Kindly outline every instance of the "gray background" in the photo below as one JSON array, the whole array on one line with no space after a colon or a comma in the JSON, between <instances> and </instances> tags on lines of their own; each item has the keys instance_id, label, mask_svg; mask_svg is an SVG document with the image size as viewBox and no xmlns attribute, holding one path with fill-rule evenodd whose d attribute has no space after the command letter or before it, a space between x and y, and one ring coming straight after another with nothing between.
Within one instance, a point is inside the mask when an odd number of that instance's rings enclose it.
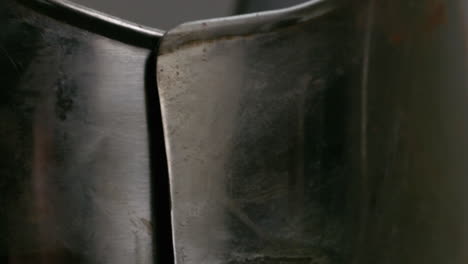
<instances>
[{"instance_id":1,"label":"gray background","mask_svg":"<svg viewBox=\"0 0 468 264\"><path fill-rule=\"evenodd\" d=\"M290 6L302 2L306 2L306 0L72 0L70 1L128 20L140 24L165 30L169 29L184 22L192 21L202 19L228 16L234 14L238 11L243 12L252 12L262 10L272 9Z\"/></svg>"}]
</instances>

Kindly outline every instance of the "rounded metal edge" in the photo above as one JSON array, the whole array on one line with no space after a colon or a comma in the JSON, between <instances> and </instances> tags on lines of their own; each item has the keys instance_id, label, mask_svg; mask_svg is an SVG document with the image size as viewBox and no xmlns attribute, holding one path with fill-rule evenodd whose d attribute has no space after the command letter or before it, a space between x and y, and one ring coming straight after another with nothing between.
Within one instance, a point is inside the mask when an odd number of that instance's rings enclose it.
<instances>
[{"instance_id":1,"label":"rounded metal edge","mask_svg":"<svg viewBox=\"0 0 468 264\"><path fill-rule=\"evenodd\" d=\"M159 94L161 97L161 90L159 89L161 66L159 62L159 57L166 55L191 44L206 41L212 41L218 39L233 38L237 36L245 36L274 31L282 27L291 26L306 22L331 12L337 8L336 0L311 0L305 3L286 8L268 11L217 18L196 21L184 23L166 32L163 36L156 50L156 80ZM165 110L163 104L160 104L162 116L164 135L167 136L168 130ZM168 160L171 156L169 143L165 141ZM168 165L170 178L172 176L170 163Z\"/></svg>"},{"instance_id":2,"label":"rounded metal edge","mask_svg":"<svg viewBox=\"0 0 468 264\"><path fill-rule=\"evenodd\" d=\"M182 24L166 32L161 42L160 46L159 55L171 53L182 46L188 45L194 42L207 41L214 40L220 38L228 38L240 36L248 36L261 33L271 32L286 27L292 26L306 22L326 14L334 10L338 7L337 0L311 0L305 3L286 8L268 11L217 18L195 21Z\"/></svg>"},{"instance_id":3,"label":"rounded metal edge","mask_svg":"<svg viewBox=\"0 0 468 264\"><path fill-rule=\"evenodd\" d=\"M144 47L153 49L162 37L164 35L164 31L157 29L140 25L100 12L66 0L12 0L50 17L76 27L84 29L95 33L101 35L136 46Z\"/></svg>"}]
</instances>

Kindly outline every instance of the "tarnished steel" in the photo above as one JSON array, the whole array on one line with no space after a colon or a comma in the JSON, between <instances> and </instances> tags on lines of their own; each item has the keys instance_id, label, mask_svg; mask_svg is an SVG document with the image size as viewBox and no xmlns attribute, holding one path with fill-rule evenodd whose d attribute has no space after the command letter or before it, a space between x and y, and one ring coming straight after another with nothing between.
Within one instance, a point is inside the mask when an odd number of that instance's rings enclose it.
<instances>
[{"instance_id":1,"label":"tarnished steel","mask_svg":"<svg viewBox=\"0 0 468 264\"><path fill-rule=\"evenodd\" d=\"M283 10L184 24L166 33L159 47L157 71L170 174L173 232L176 260L177 264L221 263L338 263L342 254L342 240L344 232L345 192L346 177L342 149L345 137L343 96L345 84L345 73L352 62L349 16L330 1L312 1L306 4Z\"/></svg>"},{"instance_id":2,"label":"tarnished steel","mask_svg":"<svg viewBox=\"0 0 468 264\"><path fill-rule=\"evenodd\" d=\"M360 154L354 163L361 168L356 172L359 180L354 190L360 202L352 206L359 212L358 226L353 229L356 234L352 251L355 257L352 263L368 264L375 263L390 263L413 264L417 263L438 264L449 263L460 264L468 262L467 247L468 239L467 232L468 140L467 67L468 57L467 40L468 6L466 1L459 0L409 1L380 1L372 0L366 10L361 10L360 22L363 42L363 56L362 83L354 93L359 98L354 106L359 120L359 137L353 137L359 146Z\"/></svg>"},{"instance_id":3,"label":"tarnished steel","mask_svg":"<svg viewBox=\"0 0 468 264\"><path fill-rule=\"evenodd\" d=\"M353 1L314 0L291 8L183 24L167 32L134 25L61 0L5 0L0 2L0 262L5 263L125 263L228 264L385 263L466 264L466 200L468 141L467 110L467 4L460 0L387 1L383 0Z\"/></svg>"},{"instance_id":4,"label":"tarnished steel","mask_svg":"<svg viewBox=\"0 0 468 264\"><path fill-rule=\"evenodd\" d=\"M162 41L158 61L158 80L167 144L173 208L172 218L177 263L424 263L466 263L466 233L467 139L466 117L467 5L462 1L371 1L352 1L345 9L334 8L330 1L314 1L295 8L232 18L203 21L183 25L167 33Z\"/></svg>"},{"instance_id":5,"label":"tarnished steel","mask_svg":"<svg viewBox=\"0 0 468 264\"><path fill-rule=\"evenodd\" d=\"M147 62L161 35L159 31L139 27L63 1L23 1L8 0L0 2L0 212L0 262L8 263L153 263L153 246L151 202L151 188L148 126L145 89L154 83L146 74Z\"/></svg>"}]
</instances>

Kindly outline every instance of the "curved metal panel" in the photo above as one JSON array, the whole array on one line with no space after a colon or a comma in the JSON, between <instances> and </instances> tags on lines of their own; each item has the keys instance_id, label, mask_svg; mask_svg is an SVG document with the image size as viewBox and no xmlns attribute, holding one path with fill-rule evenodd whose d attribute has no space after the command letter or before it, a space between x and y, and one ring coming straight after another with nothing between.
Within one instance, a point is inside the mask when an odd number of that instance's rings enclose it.
<instances>
[{"instance_id":1,"label":"curved metal panel","mask_svg":"<svg viewBox=\"0 0 468 264\"><path fill-rule=\"evenodd\" d=\"M96 33L99 35L104 36L121 41L134 46L149 48L155 48L158 39L162 36L164 32L160 30L132 23L82 6L65 0L7 0L10 1L15 1L32 8L50 17L79 28Z\"/></svg>"},{"instance_id":2,"label":"curved metal panel","mask_svg":"<svg viewBox=\"0 0 468 264\"><path fill-rule=\"evenodd\" d=\"M340 263L342 252L345 177L343 163L342 147L344 140L342 101L344 73L350 62L348 34L351 26L347 15L330 1L313 1L306 4L288 9L221 19L208 20L182 25L164 35L159 52L157 72L168 155L172 198L172 218L176 260L177 264L220 263Z\"/></svg>"},{"instance_id":3,"label":"curved metal panel","mask_svg":"<svg viewBox=\"0 0 468 264\"><path fill-rule=\"evenodd\" d=\"M3 263L153 263L151 196L151 185L146 104L146 65L152 49L157 42L159 33L135 28L125 23L65 5L60 1L0 1L0 8L0 177L0 256ZM126 44L131 42L128 35L148 40L144 48ZM65 14L70 15L62 21L54 19ZM113 30L110 35L99 32ZM87 25L91 20L95 24Z\"/></svg>"},{"instance_id":4,"label":"curved metal panel","mask_svg":"<svg viewBox=\"0 0 468 264\"><path fill-rule=\"evenodd\" d=\"M467 1L434 1L430 0L410 2L403 1L371 1L367 12L361 12L366 32L364 55L363 81L360 89L361 103L361 116L360 195L361 202L354 207L359 211L359 226L355 227L356 239L353 263L391 263L412 264L416 263L439 264L450 263L459 264L468 262L466 217L468 212L466 197L468 164L467 88L468 84L467 73Z\"/></svg>"}]
</instances>

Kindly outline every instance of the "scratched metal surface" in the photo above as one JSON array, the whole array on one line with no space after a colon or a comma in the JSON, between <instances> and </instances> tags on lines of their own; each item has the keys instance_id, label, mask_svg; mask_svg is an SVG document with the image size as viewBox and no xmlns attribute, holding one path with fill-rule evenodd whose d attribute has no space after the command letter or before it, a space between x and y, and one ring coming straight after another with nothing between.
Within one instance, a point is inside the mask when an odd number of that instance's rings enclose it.
<instances>
[{"instance_id":1,"label":"scratched metal surface","mask_svg":"<svg viewBox=\"0 0 468 264\"><path fill-rule=\"evenodd\" d=\"M135 26L59 1L8 1L0 1L0 224L0 261L6 263L153 263L153 249L150 169L145 89L145 68L150 53L160 36L159 32ZM130 45L137 41L139 46Z\"/></svg>"},{"instance_id":2,"label":"scratched metal surface","mask_svg":"<svg viewBox=\"0 0 468 264\"><path fill-rule=\"evenodd\" d=\"M343 165L344 121L343 81L351 59L347 38L350 24L345 14L330 1L312 1L303 5L284 10L184 24L168 32L162 40L158 57L157 71L171 183L173 236L177 264L226 263L342 263L341 244L344 229L343 217L345 210L344 194L346 178Z\"/></svg>"}]
</instances>

